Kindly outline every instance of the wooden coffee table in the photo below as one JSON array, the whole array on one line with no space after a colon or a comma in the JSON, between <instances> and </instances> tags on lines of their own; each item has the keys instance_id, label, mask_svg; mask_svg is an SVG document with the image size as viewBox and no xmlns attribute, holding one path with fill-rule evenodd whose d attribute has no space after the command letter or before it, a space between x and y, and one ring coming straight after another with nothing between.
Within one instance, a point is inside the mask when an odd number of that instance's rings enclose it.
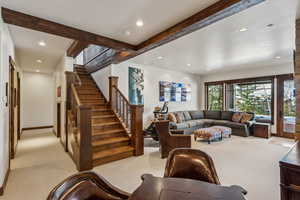
<instances>
[{"instance_id":1,"label":"wooden coffee table","mask_svg":"<svg viewBox=\"0 0 300 200\"><path fill-rule=\"evenodd\" d=\"M155 177L151 175L143 175L143 182L131 196L128 200L245 200L245 199L242 193L229 187L207 183L205 182L195 180L178 178L161 178Z\"/></svg>"}]
</instances>

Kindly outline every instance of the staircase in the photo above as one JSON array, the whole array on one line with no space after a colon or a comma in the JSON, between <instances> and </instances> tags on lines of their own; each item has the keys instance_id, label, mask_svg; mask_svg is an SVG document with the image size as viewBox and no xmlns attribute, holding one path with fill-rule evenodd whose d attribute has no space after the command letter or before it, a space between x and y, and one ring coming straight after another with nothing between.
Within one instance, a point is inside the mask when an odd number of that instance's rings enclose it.
<instances>
[{"instance_id":1,"label":"staircase","mask_svg":"<svg viewBox=\"0 0 300 200\"><path fill-rule=\"evenodd\" d=\"M91 109L91 128L92 136L91 140L92 146L92 162L93 166L95 166L129 157L134 155L134 149L131 143L128 130L124 126L122 122L115 112L112 110L110 105L102 93L99 89L91 76L87 72L84 67L77 66L74 68L75 72L79 77L81 84L80 86L75 86L76 91L78 95L80 102L83 106L90 107Z\"/></svg>"}]
</instances>

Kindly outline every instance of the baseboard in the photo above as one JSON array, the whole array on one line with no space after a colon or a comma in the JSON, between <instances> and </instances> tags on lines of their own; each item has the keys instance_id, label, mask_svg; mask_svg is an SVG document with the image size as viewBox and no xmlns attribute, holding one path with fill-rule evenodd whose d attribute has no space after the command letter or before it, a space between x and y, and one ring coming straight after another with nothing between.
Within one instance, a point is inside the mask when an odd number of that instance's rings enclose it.
<instances>
[{"instance_id":1,"label":"baseboard","mask_svg":"<svg viewBox=\"0 0 300 200\"><path fill-rule=\"evenodd\" d=\"M22 131L30 130L41 129L53 128L55 126L51 125L48 125L50 126L44 126L34 127L30 127L22 128Z\"/></svg>"},{"instance_id":2,"label":"baseboard","mask_svg":"<svg viewBox=\"0 0 300 200\"><path fill-rule=\"evenodd\" d=\"M10 171L10 169L8 169L6 173L3 185L0 187L0 196L3 196L5 188L6 188L7 183Z\"/></svg>"}]
</instances>

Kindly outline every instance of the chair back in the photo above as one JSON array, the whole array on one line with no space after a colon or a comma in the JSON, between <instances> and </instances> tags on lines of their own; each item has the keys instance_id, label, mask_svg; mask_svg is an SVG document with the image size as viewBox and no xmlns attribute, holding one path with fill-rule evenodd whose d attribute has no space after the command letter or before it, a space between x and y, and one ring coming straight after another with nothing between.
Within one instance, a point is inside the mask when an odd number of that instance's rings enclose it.
<instances>
[{"instance_id":1,"label":"chair back","mask_svg":"<svg viewBox=\"0 0 300 200\"><path fill-rule=\"evenodd\" d=\"M221 185L212 159L209 155L202 151L194 149L189 149L181 148L179 149L175 149L171 151L168 157L166 166L165 171L164 177L182 178L198 180L214 184Z\"/></svg>"}]
</instances>

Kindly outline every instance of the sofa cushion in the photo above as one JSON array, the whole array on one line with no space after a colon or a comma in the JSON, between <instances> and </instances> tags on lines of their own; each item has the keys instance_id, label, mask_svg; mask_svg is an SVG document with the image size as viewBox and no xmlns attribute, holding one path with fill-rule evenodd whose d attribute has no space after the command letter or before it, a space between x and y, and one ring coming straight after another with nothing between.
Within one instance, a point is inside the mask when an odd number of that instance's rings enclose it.
<instances>
[{"instance_id":1,"label":"sofa cushion","mask_svg":"<svg viewBox=\"0 0 300 200\"><path fill-rule=\"evenodd\" d=\"M177 123L182 123L186 120L185 119L183 112L176 112L175 114L177 121Z\"/></svg>"},{"instance_id":2,"label":"sofa cushion","mask_svg":"<svg viewBox=\"0 0 300 200\"><path fill-rule=\"evenodd\" d=\"M176 117L174 113L168 113L168 118L170 122L174 122L177 123L177 121Z\"/></svg>"},{"instance_id":3,"label":"sofa cushion","mask_svg":"<svg viewBox=\"0 0 300 200\"><path fill-rule=\"evenodd\" d=\"M204 121L200 120L192 120L185 122L190 125L188 126L191 128L198 126L199 126L199 128L203 127L204 123Z\"/></svg>"},{"instance_id":4,"label":"sofa cushion","mask_svg":"<svg viewBox=\"0 0 300 200\"><path fill-rule=\"evenodd\" d=\"M232 121L232 117L234 113L233 111L222 111L221 114L221 120L225 120Z\"/></svg>"},{"instance_id":5,"label":"sofa cushion","mask_svg":"<svg viewBox=\"0 0 300 200\"><path fill-rule=\"evenodd\" d=\"M230 122L232 121L224 120L214 120L213 123L215 125L225 126Z\"/></svg>"},{"instance_id":6,"label":"sofa cushion","mask_svg":"<svg viewBox=\"0 0 300 200\"><path fill-rule=\"evenodd\" d=\"M184 111L183 113L185 118L185 121L188 121L192 119L192 118L189 112L188 111Z\"/></svg>"},{"instance_id":7,"label":"sofa cushion","mask_svg":"<svg viewBox=\"0 0 300 200\"><path fill-rule=\"evenodd\" d=\"M202 119L204 118L204 112L202 111L191 111L189 112L191 117L193 120Z\"/></svg>"},{"instance_id":8,"label":"sofa cushion","mask_svg":"<svg viewBox=\"0 0 300 200\"><path fill-rule=\"evenodd\" d=\"M185 129L190 128L189 124L185 122L183 123L178 123L175 125L174 126L175 129Z\"/></svg>"},{"instance_id":9,"label":"sofa cushion","mask_svg":"<svg viewBox=\"0 0 300 200\"><path fill-rule=\"evenodd\" d=\"M220 120L221 118L221 111L212 111L208 110L206 111L205 112L205 118L208 119L213 119Z\"/></svg>"},{"instance_id":10,"label":"sofa cushion","mask_svg":"<svg viewBox=\"0 0 300 200\"><path fill-rule=\"evenodd\" d=\"M243 129L248 126L245 124L234 122L229 122L225 125L223 125L231 128L234 128Z\"/></svg>"}]
</instances>

